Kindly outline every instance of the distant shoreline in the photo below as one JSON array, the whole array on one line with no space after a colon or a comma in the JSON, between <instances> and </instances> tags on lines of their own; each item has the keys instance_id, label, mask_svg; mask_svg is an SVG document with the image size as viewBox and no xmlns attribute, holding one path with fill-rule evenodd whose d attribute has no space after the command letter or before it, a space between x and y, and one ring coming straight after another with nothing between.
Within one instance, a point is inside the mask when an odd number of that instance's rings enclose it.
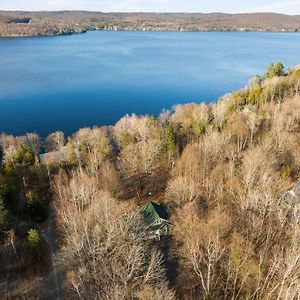
<instances>
[{"instance_id":1,"label":"distant shoreline","mask_svg":"<svg viewBox=\"0 0 300 300\"><path fill-rule=\"evenodd\" d=\"M43 34L37 35L0 35L0 39L11 38L30 38L53 37L66 36L75 35L79 35L91 32L99 31L112 32L162 32L168 33L166 32L175 33L228 33L279 33L283 34L294 33L300 33L299 31L277 31L259 30L261 31L255 30L246 30L242 31L236 30L200 30L194 31L188 30L151 30L129 29L120 29L116 30L106 29L92 29L81 32L59 33L55 34L41 35Z\"/></svg>"},{"instance_id":2,"label":"distant shoreline","mask_svg":"<svg viewBox=\"0 0 300 300\"><path fill-rule=\"evenodd\" d=\"M77 11L39 12L18 12L0 11L0 37L19 37L52 36L75 34L94 30L115 31L150 31L159 32L163 31L170 32L232 32L300 32L300 16L294 16L272 13L244 13L237 14L215 13L109 13Z\"/></svg>"}]
</instances>

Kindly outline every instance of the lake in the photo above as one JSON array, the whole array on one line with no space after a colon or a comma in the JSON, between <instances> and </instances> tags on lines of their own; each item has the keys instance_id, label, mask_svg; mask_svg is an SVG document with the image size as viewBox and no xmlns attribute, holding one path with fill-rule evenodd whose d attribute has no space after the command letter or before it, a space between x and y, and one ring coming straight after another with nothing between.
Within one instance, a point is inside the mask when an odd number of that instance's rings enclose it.
<instances>
[{"instance_id":1,"label":"lake","mask_svg":"<svg viewBox=\"0 0 300 300\"><path fill-rule=\"evenodd\" d=\"M112 125L124 115L133 113L158 115L163 108L169 109L179 103L216 101L221 95L246 85L250 78L256 74L262 74L270 62L282 61L286 66L293 66L300 63L300 35L296 33L202 32L131 32L93 31L85 34L51 37L25 38L10 38L0 39L0 132L20 135L29 132L38 132L42 137L58 129L70 134L83 127L98 125Z\"/></svg>"}]
</instances>

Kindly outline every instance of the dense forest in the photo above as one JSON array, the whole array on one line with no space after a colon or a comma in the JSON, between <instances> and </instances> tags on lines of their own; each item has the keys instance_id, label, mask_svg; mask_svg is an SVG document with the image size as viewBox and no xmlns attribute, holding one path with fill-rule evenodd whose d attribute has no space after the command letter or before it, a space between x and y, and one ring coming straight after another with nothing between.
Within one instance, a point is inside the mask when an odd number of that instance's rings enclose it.
<instances>
[{"instance_id":1,"label":"dense forest","mask_svg":"<svg viewBox=\"0 0 300 300\"><path fill-rule=\"evenodd\" d=\"M136 30L159 31L263 31L286 32L297 32L300 28L300 16L294 16L272 13L248 13L233 14L219 13L109 13L97 12L75 11L41 12L14 12L0 11L0 36L23 36L56 35L79 33L85 32L89 30Z\"/></svg>"},{"instance_id":2,"label":"dense forest","mask_svg":"<svg viewBox=\"0 0 300 300\"><path fill-rule=\"evenodd\" d=\"M81 129L69 138L57 131L44 139L33 133L18 137L2 134L0 138L1 152L0 193L0 297L6 299L116 299L166 300L186 299L300 299L300 204L298 180L300 175L300 67L286 70L280 62L269 66L264 76L255 76L245 88L224 96L215 103L176 105L172 111L163 111L158 118L151 116L125 116L114 126ZM158 240L141 238L146 228L140 213L140 208L151 201L164 205L168 213L169 233Z\"/></svg>"}]
</instances>

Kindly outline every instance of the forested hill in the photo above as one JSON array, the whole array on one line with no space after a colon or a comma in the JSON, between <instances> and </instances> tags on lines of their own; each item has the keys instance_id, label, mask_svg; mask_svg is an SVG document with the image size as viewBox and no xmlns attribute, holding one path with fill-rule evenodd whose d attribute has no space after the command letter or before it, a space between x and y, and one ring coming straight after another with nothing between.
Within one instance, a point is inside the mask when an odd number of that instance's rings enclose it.
<instances>
[{"instance_id":1,"label":"forested hill","mask_svg":"<svg viewBox=\"0 0 300 300\"><path fill-rule=\"evenodd\" d=\"M224 96L217 103L177 105L173 111L163 111L158 118L147 116L125 116L113 127L83 128L67 139L62 132L54 132L45 141L34 134L18 137L1 134L0 139L0 267L0 299L135 299L140 300L211 299L246 300L273 299L300 299L300 68L285 70L281 62L269 66L263 77L255 76L248 87ZM155 217L154 207L165 208L164 216L170 224L167 232L159 239L148 239L148 226L140 212L145 203L150 210L147 219ZM37 158L46 149L48 155Z\"/></svg>"},{"instance_id":2,"label":"forested hill","mask_svg":"<svg viewBox=\"0 0 300 300\"><path fill-rule=\"evenodd\" d=\"M178 31L182 30L187 31L274 31L278 32L287 31L298 31L300 28L300 16L294 16L272 13L227 14L223 13L121 13L112 13L73 11L47 12L8 12L2 11L0 14L0 36L26 36L49 35L67 34L84 32L88 30L98 29L103 30L155 30Z\"/></svg>"}]
</instances>

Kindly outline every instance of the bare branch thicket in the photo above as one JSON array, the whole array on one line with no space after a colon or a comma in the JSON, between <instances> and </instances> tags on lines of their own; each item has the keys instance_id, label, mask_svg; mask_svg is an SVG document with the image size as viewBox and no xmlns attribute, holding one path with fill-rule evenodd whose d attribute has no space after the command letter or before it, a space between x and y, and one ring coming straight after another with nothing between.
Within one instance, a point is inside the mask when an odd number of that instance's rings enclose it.
<instances>
[{"instance_id":1,"label":"bare branch thicket","mask_svg":"<svg viewBox=\"0 0 300 300\"><path fill-rule=\"evenodd\" d=\"M148 285L154 294L162 293L162 299L174 299L174 293L167 288L163 265L163 259L160 251L140 239L141 228L139 215L126 205L119 202L111 197L109 193L98 188L96 179L85 174L75 174L68 185L61 187L60 182L56 183L56 188L60 193L60 202L65 202L60 207L58 211L62 226L63 244L59 259L66 269L68 282L70 286L80 299L127 299L146 291Z\"/></svg>"}]
</instances>

